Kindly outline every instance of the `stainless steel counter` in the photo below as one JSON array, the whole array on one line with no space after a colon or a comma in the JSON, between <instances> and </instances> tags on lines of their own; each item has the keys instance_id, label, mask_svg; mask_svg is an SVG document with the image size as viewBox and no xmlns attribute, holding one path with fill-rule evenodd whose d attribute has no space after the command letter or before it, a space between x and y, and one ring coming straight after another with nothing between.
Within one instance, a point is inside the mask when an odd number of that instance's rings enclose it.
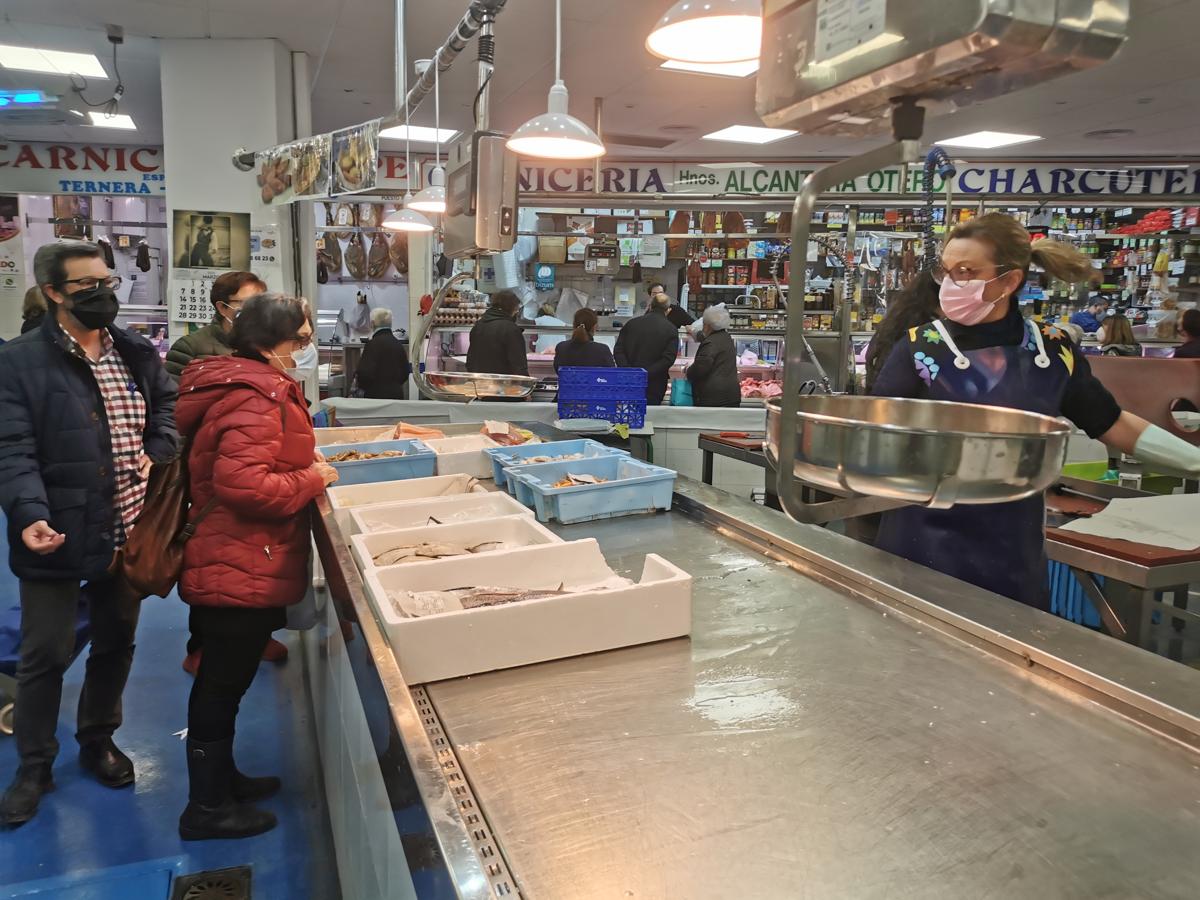
<instances>
[{"instance_id":1,"label":"stainless steel counter","mask_svg":"<svg viewBox=\"0 0 1200 900\"><path fill-rule=\"evenodd\" d=\"M564 538L596 536L614 569L635 575L647 550L658 552L695 575L694 637L431 685L425 688L495 838L525 898L1055 897L1200 897L1200 674L1157 657L736 499L688 483L680 502L718 505L726 520L704 524L680 512L561 528ZM728 538L731 530L768 539L783 563Z\"/></svg>"}]
</instances>

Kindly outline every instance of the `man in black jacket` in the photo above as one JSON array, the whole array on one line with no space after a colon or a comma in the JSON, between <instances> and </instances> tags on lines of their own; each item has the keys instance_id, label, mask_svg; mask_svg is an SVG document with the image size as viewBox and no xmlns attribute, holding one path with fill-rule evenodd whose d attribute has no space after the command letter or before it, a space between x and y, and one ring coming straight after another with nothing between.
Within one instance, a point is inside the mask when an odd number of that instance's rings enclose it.
<instances>
[{"instance_id":1,"label":"man in black jacket","mask_svg":"<svg viewBox=\"0 0 1200 900\"><path fill-rule=\"evenodd\" d=\"M671 324L677 329L691 326L696 321L687 311L677 304L670 301L668 296L668 309L666 315ZM664 285L660 282L651 282L648 288L651 301L653 301L660 295L667 297Z\"/></svg>"},{"instance_id":2,"label":"man in black jacket","mask_svg":"<svg viewBox=\"0 0 1200 900\"><path fill-rule=\"evenodd\" d=\"M677 358L679 343L678 331L666 317L671 302L665 293L659 292L654 294L647 312L628 321L619 331L614 350L614 357L618 367L646 369L648 375L646 392L647 402L651 405L661 405L665 395L671 369Z\"/></svg>"},{"instance_id":3,"label":"man in black jacket","mask_svg":"<svg viewBox=\"0 0 1200 900\"><path fill-rule=\"evenodd\" d=\"M484 315L472 328L470 334L466 368L468 372L528 376L528 344L521 328L515 323L521 308L521 301L512 290L500 290L492 296L489 308Z\"/></svg>"},{"instance_id":4,"label":"man in black jacket","mask_svg":"<svg viewBox=\"0 0 1200 900\"><path fill-rule=\"evenodd\" d=\"M371 310L371 319L374 333L364 350L356 374L357 382L365 397L376 399L407 399L407 382L411 369L407 351L392 329L392 315L390 310L381 307Z\"/></svg>"},{"instance_id":5,"label":"man in black jacket","mask_svg":"<svg viewBox=\"0 0 1200 900\"><path fill-rule=\"evenodd\" d=\"M736 349L732 336L727 332L730 322L730 315L725 308L715 306L707 308L703 315L703 336L692 364L685 373L692 385L694 405L698 407L738 407L741 403L741 394L738 374Z\"/></svg>"},{"instance_id":6,"label":"man in black jacket","mask_svg":"<svg viewBox=\"0 0 1200 900\"><path fill-rule=\"evenodd\" d=\"M11 569L20 578L21 635L14 731L20 760L17 776L0 802L0 823L17 826L35 815L41 795L53 788L52 767L59 748L55 736L64 673L71 659L82 583L90 606L91 647L79 703L77 736L82 766L107 787L123 787L134 782L133 765L111 740L121 721L121 698L132 660L134 635L141 600L118 573L115 556L142 507L151 460L169 460L177 451L174 411L176 390L153 345L140 336L111 326L119 310L114 290L121 279L112 277L95 243L61 242L42 246L34 256L35 277L51 305L43 325L0 348L0 503L7 517Z\"/></svg>"}]
</instances>

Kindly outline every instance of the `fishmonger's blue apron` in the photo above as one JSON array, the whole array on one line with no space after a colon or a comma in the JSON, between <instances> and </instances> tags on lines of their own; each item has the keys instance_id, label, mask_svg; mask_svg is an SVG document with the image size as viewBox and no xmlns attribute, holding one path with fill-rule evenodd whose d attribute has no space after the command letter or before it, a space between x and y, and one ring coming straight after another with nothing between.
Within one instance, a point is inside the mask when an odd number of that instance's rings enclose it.
<instances>
[{"instance_id":1,"label":"fishmonger's blue apron","mask_svg":"<svg viewBox=\"0 0 1200 900\"><path fill-rule=\"evenodd\" d=\"M1023 500L998 504L958 505L944 511L913 506L884 513L876 543L879 548L986 589L1041 609L1048 609L1047 568L1044 545L1044 499L1040 493ZM1047 353L1039 326L1026 319L1025 338L1020 345L998 346L961 352L940 320L908 332L916 372L927 386L926 398L1018 409L1051 416L1060 416L1061 402L1075 362L1069 349L1052 359ZM1047 326L1046 333L1057 337L1054 326Z\"/></svg>"}]
</instances>

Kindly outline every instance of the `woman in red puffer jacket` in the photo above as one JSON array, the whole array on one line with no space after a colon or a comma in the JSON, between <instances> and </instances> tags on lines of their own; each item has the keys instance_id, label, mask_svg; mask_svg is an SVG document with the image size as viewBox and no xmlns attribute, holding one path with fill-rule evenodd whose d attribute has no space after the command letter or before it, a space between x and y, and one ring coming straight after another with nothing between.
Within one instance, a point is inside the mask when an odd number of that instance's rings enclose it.
<instances>
[{"instance_id":1,"label":"woman in red puffer jacket","mask_svg":"<svg viewBox=\"0 0 1200 900\"><path fill-rule=\"evenodd\" d=\"M193 361L182 373L176 416L180 435L190 439L189 472L195 534L186 545L179 592L192 607L191 624L204 649L189 701L187 747L191 799L180 820L180 834L185 840L246 837L274 828L275 816L248 804L274 794L281 785L275 777L250 778L237 771L232 755L236 714L270 635L285 624L285 608L302 600L307 588L311 540L308 506L338 476L316 451L313 429L300 385L284 372L295 365L291 357L313 339L302 300L275 294L261 294L245 302L229 336L235 355Z\"/></svg>"}]
</instances>

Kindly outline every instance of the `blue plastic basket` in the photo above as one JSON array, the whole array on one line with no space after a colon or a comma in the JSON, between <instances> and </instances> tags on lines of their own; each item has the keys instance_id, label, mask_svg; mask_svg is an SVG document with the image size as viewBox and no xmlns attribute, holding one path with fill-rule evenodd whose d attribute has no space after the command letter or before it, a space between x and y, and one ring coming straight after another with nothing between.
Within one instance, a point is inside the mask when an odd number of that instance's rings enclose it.
<instances>
[{"instance_id":1,"label":"blue plastic basket","mask_svg":"<svg viewBox=\"0 0 1200 900\"><path fill-rule=\"evenodd\" d=\"M526 459L543 456L554 457L581 454L586 458L609 455L628 455L628 451L610 447L591 439L570 440L487 449L483 451L491 458L495 482L498 487L506 486L506 469L528 465Z\"/></svg>"},{"instance_id":2,"label":"blue plastic basket","mask_svg":"<svg viewBox=\"0 0 1200 900\"><path fill-rule=\"evenodd\" d=\"M514 488L518 501L535 509L538 519L545 522L555 519L565 524L671 509L676 472L620 455L609 455L585 459L523 466L508 470L508 484ZM605 483L553 487L568 474L587 474L606 479Z\"/></svg>"},{"instance_id":3,"label":"blue plastic basket","mask_svg":"<svg viewBox=\"0 0 1200 900\"><path fill-rule=\"evenodd\" d=\"M1067 565L1051 560L1048 565L1051 606L1052 613L1075 623L1095 628L1099 627L1101 623L1100 616L1075 575ZM1104 578L1097 576L1098 585L1103 587Z\"/></svg>"},{"instance_id":4,"label":"blue plastic basket","mask_svg":"<svg viewBox=\"0 0 1200 900\"><path fill-rule=\"evenodd\" d=\"M436 454L419 440L393 440L385 441L347 444L323 448L327 455L348 450L356 450L364 452L377 452L389 450L399 450L405 452L405 456L329 463L339 472L338 485L352 485L430 477L435 474Z\"/></svg>"},{"instance_id":5,"label":"blue plastic basket","mask_svg":"<svg viewBox=\"0 0 1200 900\"><path fill-rule=\"evenodd\" d=\"M564 367L558 371L558 415L560 419L594 418L638 428L643 427L645 418L647 374L644 369L628 368Z\"/></svg>"}]
</instances>

